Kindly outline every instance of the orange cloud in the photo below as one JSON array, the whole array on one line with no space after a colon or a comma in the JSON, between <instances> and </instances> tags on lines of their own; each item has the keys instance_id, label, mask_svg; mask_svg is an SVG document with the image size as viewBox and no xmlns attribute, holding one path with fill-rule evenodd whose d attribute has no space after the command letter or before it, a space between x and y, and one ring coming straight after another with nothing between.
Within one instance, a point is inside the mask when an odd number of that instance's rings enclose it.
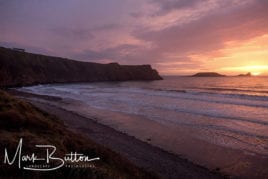
<instances>
[{"instance_id":1,"label":"orange cloud","mask_svg":"<svg viewBox=\"0 0 268 179\"><path fill-rule=\"evenodd\" d=\"M227 74L234 75L232 74L251 72L255 74L268 75L268 34L259 36L246 41L230 41L225 43L225 47L214 54L202 55L194 55L190 56L193 60L197 60L201 62L203 67L207 70L221 72Z\"/></svg>"}]
</instances>

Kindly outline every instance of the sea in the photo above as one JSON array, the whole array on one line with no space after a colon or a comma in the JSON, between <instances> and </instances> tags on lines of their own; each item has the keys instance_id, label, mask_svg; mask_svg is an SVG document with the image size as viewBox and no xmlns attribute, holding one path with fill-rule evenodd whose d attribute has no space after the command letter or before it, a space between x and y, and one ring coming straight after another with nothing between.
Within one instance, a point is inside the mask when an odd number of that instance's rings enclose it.
<instances>
[{"instance_id":1,"label":"sea","mask_svg":"<svg viewBox=\"0 0 268 179\"><path fill-rule=\"evenodd\" d=\"M17 89L22 91L36 94L53 96L62 98L62 101L43 101L74 112L95 120L141 140L195 162L196 163L213 169L217 168L228 173L239 173L243 176L249 176L253 172L267 172L268 160L268 77L196 77L164 76L164 80L154 81L106 82L81 83L67 84L52 84L24 87Z\"/></svg>"}]
</instances>

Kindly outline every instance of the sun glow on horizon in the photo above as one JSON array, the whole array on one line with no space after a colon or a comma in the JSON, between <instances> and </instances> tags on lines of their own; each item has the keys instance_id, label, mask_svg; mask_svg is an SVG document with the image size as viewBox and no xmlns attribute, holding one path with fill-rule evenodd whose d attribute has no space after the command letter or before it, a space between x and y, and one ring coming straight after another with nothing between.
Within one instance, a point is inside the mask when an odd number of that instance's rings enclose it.
<instances>
[{"instance_id":1,"label":"sun glow on horizon","mask_svg":"<svg viewBox=\"0 0 268 179\"><path fill-rule=\"evenodd\" d=\"M231 67L226 67L221 69L224 71L229 71L242 73L251 72L252 75L254 76L258 76L266 72L268 72L268 65L257 65L259 66L255 65L257 66L247 66Z\"/></svg>"},{"instance_id":2,"label":"sun glow on horizon","mask_svg":"<svg viewBox=\"0 0 268 179\"><path fill-rule=\"evenodd\" d=\"M258 76L262 73L260 72L252 72L252 75L254 76Z\"/></svg>"},{"instance_id":3,"label":"sun glow on horizon","mask_svg":"<svg viewBox=\"0 0 268 179\"><path fill-rule=\"evenodd\" d=\"M227 41L222 49L208 53L192 54L188 56L191 60L193 62L199 63L200 68L191 68L192 73L206 71L213 71L221 73L226 75L230 75L245 74L250 72L254 76L258 76L262 75L264 76L268 75L268 34L263 34L265 35L258 36L254 38L244 41Z\"/></svg>"}]
</instances>

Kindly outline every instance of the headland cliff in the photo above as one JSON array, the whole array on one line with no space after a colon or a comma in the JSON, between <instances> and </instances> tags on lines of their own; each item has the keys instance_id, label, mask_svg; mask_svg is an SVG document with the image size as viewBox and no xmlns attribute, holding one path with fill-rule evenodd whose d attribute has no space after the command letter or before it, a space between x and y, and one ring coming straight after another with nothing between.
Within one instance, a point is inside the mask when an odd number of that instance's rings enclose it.
<instances>
[{"instance_id":1,"label":"headland cliff","mask_svg":"<svg viewBox=\"0 0 268 179\"><path fill-rule=\"evenodd\" d=\"M156 70L152 69L150 65L120 65L117 63L103 64L88 62L77 61L59 57L55 57L31 53L0 47L0 87L15 87L51 83L64 83L85 82L108 81L118 81L141 80L160 80L162 79Z\"/></svg>"}]
</instances>

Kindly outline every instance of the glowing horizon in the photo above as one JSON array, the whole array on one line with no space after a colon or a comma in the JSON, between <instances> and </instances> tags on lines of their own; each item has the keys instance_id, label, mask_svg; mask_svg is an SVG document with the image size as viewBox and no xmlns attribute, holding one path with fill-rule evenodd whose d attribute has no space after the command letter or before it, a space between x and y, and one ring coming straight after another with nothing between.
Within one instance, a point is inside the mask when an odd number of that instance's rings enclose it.
<instances>
[{"instance_id":1,"label":"glowing horizon","mask_svg":"<svg viewBox=\"0 0 268 179\"><path fill-rule=\"evenodd\" d=\"M198 72L214 71L228 75L233 75L246 73L250 72L256 76L261 75L259 76L264 76L268 75L268 33L251 39L247 41L241 42L237 42L233 41L226 42L224 48L220 49L216 52L210 53L203 55L202 53L188 56L191 59L203 63L206 68L204 69L191 69L179 70L185 72L182 74L190 74ZM167 71L163 72L169 75L176 74L176 71ZM170 65L180 65L180 62L172 62ZM159 65L165 66L169 64L168 63L163 63ZM214 59L209 63L206 62L210 60L209 59Z\"/></svg>"}]
</instances>

